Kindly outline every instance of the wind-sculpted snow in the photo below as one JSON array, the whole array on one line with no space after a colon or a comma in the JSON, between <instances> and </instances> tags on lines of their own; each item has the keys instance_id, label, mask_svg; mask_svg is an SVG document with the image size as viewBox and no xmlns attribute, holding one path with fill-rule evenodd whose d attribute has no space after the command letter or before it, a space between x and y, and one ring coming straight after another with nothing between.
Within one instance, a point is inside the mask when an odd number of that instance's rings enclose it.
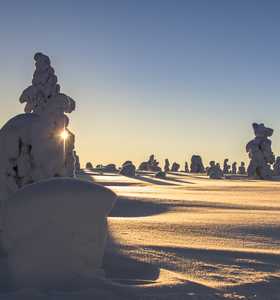
<instances>
[{"instance_id":1,"label":"wind-sculpted snow","mask_svg":"<svg viewBox=\"0 0 280 300\"><path fill-rule=\"evenodd\" d=\"M132 179L101 177L100 180L106 185L106 180L112 189L120 196L111 214L109 221L109 226L113 243L107 251L110 253L117 250L132 260L144 262L161 270L175 271L179 283L181 278L202 285L199 292L193 290L193 298L187 295L185 299L219 299L218 295L226 299L246 299L277 300L280 292L280 204L279 200L280 188L280 182L276 181L269 182L248 180L239 176L231 180L210 180L203 176L197 176L181 174L168 174L164 180L156 179L151 175L143 175ZM214 288L215 292L208 290L208 296L204 295L202 286ZM173 293L181 298L180 288L173 287ZM121 184L124 180L127 180L127 186ZM186 294L191 292L185 285ZM95 180L99 182L99 176L94 176Z\"/></svg>"},{"instance_id":2,"label":"wind-sculpted snow","mask_svg":"<svg viewBox=\"0 0 280 300\"><path fill-rule=\"evenodd\" d=\"M4 210L4 224L2 238L2 244L8 255L6 259L7 267L5 280L8 287L17 288L64 289L64 287L79 288L80 285L84 286L88 284L98 275L102 274L101 268L107 234L107 216L112 208L116 197L113 192L97 184L76 179L64 178L56 178L29 185L23 188L12 196L6 204ZM5 272L2 265L0 272ZM2 279L1 286L5 285Z\"/></svg>"},{"instance_id":3,"label":"wind-sculpted snow","mask_svg":"<svg viewBox=\"0 0 280 300\"><path fill-rule=\"evenodd\" d=\"M165 179L155 178L153 174L143 174L130 177L113 174L98 175L98 171L79 175L85 180L93 180L108 186L119 196L108 220L109 234L103 262L105 277L91 278L91 281L81 280L85 284L78 289L74 284L72 290L57 290L22 289L0 294L0 299L7 300L37 299L74 300L102 299L111 300L121 299L200 300L255 300L279 300L280 264L280 240L279 236L280 224L280 183L276 181L254 181L236 174L236 179L220 180L209 180L206 176L180 173L174 174L167 174Z\"/></svg>"}]
</instances>

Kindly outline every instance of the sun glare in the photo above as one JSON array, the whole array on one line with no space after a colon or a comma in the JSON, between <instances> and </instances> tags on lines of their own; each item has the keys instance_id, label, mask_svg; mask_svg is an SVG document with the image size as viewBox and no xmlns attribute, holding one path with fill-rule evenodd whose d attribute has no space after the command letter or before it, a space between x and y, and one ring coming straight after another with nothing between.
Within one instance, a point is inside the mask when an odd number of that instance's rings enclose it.
<instances>
[{"instance_id":1,"label":"sun glare","mask_svg":"<svg viewBox=\"0 0 280 300\"><path fill-rule=\"evenodd\" d=\"M60 135L61 139L65 140L63 141L67 140L67 139L69 136L68 132L65 130L63 130Z\"/></svg>"}]
</instances>

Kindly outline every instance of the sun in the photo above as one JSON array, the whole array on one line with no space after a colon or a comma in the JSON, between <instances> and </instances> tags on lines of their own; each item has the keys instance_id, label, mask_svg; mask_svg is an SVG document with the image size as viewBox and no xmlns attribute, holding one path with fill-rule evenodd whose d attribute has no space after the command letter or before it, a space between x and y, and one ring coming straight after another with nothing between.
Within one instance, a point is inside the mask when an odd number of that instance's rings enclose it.
<instances>
[{"instance_id":1,"label":"sun","mask_svg":"<svg viewBox=\"0 0 280 300\"><path fill-rule=\"evenodd\" d=\"M60 134L61 139L65 140L64 141L68 139L69 135L69 133L65 130L63 130Z\"/></svg>"}]
</instances>

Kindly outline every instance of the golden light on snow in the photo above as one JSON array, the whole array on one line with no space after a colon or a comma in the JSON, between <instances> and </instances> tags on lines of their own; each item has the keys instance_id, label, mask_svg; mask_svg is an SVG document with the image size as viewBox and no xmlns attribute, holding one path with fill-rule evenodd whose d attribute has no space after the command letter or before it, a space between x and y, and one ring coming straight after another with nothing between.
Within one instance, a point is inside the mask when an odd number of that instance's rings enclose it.
<instances>
[{"instance_id":1,"label":"golden light on snow","mask_svg":"<svg viewBox=\"0 0 280 300\"><path fill-rule=\"evenodd\" d=\"M67 140L67 139L69 136L68 132L65 130L63 130L60 134L61 139L65 140L63 141Z\"/></svg>"}]
</instances>

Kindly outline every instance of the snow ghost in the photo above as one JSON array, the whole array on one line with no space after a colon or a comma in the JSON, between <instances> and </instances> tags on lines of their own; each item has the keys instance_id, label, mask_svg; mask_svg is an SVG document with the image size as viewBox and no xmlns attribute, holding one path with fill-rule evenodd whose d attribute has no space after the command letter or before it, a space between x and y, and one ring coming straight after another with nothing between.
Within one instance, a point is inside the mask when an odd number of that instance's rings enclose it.
<instances>
[{"instance_id":1,"label":"snow ghost","mask_svg":"<svg viewBox=\"0 0 280 300\"><path fill-rule=\"evenodd\" d=\"M191 166L190 164L191 173L203 173L205 171L201 156L199 155L193 155L191 159Z\"/></svg>"},{"instance_id":2,"label":"snow ghost","mask_svg":"<svg viewBox=\"0 0 280 300\"><path fill-rule=\"evenodd\" d=\"M232 174L236 174L237 172L237 162L233 162L232 165L231 172Z\"/></svg>"},{"instance_id":3,"label":"snow ghost","mask_svg":"<svg viewBox=\"0 0 280 300\"><path fill-rule=\"evenodd\" d=\"M129 177L133 177L135 176L136 168L134 164L133 164L131 160L130 162L129 160L123 163L119 173L122 175Z\"/></svg>"},{"instance_id":4,"label":"snow ghost","mask_svg":"<svg viewBox=\"0 0 280 300\"><path fill-rule=\"evenodd\" d=\"M157 172L161 171L161 168L159 166L159 162L155 159L155 155L151 154L153 155L150 155L149 160L141 163L138 169L142 171L148 171Z\"/></svg>"},{"instance_id":5,"label":"snow ghost","mask_svg":"<svg viewBox=\"0 0 280 300\"><path fill-rule=\"evenodd\" d=\"M164 170L165 172L169 172L170 170L170 164L169 159L165 159Z\"/></svg>"},{"instance_id":6,"label":"snow ghost","mask_svg":"<svg viewBox=\"0 0 280 300\"><path fill-rule=\"evenodd\" d=\"M228 161L230 160L226 159L225 158L223 165L223 173L226 174L230 173L230 165L228 165Z\"/></svg>"},{"instance_id":7,"label":"snow ghost","mask_svg":"<svg viewBox=\"0 0 280 300\"><path fill-rule=\"evenodd\" d=\"M268 138L271 137L273 133L273 129L266 127L262 124L253 123L254 135L255 133L255 138L249 142L246 146L246 150L249 155L250 161L247 172L248 172L248 176L256 176L262 179L270 179L272 176L272 170L269 166L275 162L275 157L272 151L271 146L271 140Z\"/></svg>"},{"instance_id":8,"label":"snow ghost","mask_svg":"<svg viewBox=\"0 0 280 300\"><path fill-rule=\"evenodd\" d=\"M174 161L171 167L171 172L178 172L180 168L180 164L179 164L175 162Z\"/></svg>"},{"instance_id":9,"label":"snow ghost","mask_svg":"<svg viewBox=\"0 0 280 300\"><path fill-rule=\"evenodd\" d=\"M214 179L221 179L223 176L223 171L221 169L219 164L214 161L210 161L209 166L209 168L207 170L207 176L208 174L209 178Z\"/></svg>"},{"instance_id":10,"label":"snow ghost","mask_svg":"<svg viewBox=\"0 0 280 300\"><path fill-rule=\"evenodd\" d=\"M188 162L186 160L185 165L185 172L188 173L189 173L189 171Z\"/></svg>"},{"instance_id":11,"label":"snow ghost","mask_svg":"<svg viewBox=\"0 0 280 300\"><path fill-rule=\"evenodd\" d=\"M243 175L247 174L246 173L245 163L243 162L241 162L239 167L238 168L238 174Z\"/></svg>"},{"instance_id":12,"label":"snow ghost","mask_svg":"<svg viewBox=\"0 0 280 300\"><path fill-rule=\"evenodd\" d=\"M73 153L74 149L74 134L70 132L68 128L69 120L65 113L71 113L75 108L75 101L66 95L61 93L54 70L51 65L49 57L41 53L36 53L34 57L35 61L35 71L33 76L32 85L25 89L20 97L20 102L25 104L25 114L18 115L7 122L0 131L0 162L1 166L0 183L1 199L6 198L23 186L27 184L54 177L73 177L75 172L75 161Z\"/></svg>"},{"instance_id":13,"label":"snow ghost","mask_svg":"<svg viewBox=\"0 0 280 300\"><path fill-rule=\"evenodd\" d=\"M93 170L94 167L93 166L91 162L87 162L85 166L86 169Z\"/></svg>"}]
</instances>

